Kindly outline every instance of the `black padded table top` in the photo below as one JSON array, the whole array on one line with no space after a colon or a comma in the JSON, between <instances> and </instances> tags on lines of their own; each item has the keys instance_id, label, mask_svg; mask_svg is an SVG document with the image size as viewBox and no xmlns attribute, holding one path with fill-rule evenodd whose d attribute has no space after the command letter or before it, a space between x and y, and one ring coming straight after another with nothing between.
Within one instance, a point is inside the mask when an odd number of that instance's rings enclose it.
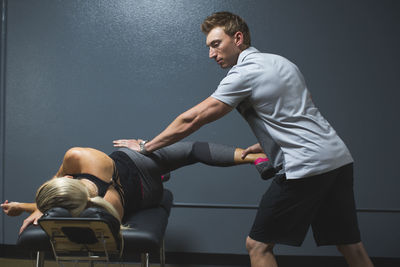
<instances>
[{"instance_id":1,"label":"black padded table top","mask_svg":"<svg viewBox=\"0 0 400 267\"><path fill-rule=\"evenodd\" d=\"M173 196L170 191L165 189L162 202L158 207L147 209L143 209L128 217L124 220L123 224L129 226L129 229L123 229L121 232L124 243L124 254L135 253L147 253L158 252L163 241L166 228L168 223L168 219L172 205L173 200ZM21 248L33 251L51 251L52 249L47 235L40 226L31 225L18 237L17 244Z\"/></svg>"}]
</instances>

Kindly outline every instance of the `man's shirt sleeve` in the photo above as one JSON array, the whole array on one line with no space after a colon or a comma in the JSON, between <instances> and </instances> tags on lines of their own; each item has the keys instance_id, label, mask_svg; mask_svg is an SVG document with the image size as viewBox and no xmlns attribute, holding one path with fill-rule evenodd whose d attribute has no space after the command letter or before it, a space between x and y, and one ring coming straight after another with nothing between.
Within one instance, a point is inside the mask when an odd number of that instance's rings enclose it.
<instances>
[{"instance_id":1,"label":"man's shirt sleeve","mask_svg":"<svg viewBox=\"0 0 400 267\"><path fill-rule=\"evenodd\" d=\"M247 80L244 75L239 72L237 68L234 68L230 70L226 77L221 81L217 89L211 96L212 97L221 101L230 106L234 108L252 93L251 88Z\"/></svg>"}]
</instances>

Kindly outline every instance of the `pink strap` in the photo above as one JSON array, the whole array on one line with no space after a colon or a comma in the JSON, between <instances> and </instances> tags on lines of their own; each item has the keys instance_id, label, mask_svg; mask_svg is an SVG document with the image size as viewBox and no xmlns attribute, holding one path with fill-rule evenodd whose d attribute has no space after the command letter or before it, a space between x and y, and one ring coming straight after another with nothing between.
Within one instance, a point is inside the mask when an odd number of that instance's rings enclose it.
<instances>
[{"instance_id":1,"label":"pink strap","mask_svg":"<svg viewBox=\"0 0 400 267\"><path fill-rule=\"evenodd\" d=\"M267 158L258 158L254 161L254 165L257 165L263 162L268 161L270 160Z\"/></svg>"}]
</instances>

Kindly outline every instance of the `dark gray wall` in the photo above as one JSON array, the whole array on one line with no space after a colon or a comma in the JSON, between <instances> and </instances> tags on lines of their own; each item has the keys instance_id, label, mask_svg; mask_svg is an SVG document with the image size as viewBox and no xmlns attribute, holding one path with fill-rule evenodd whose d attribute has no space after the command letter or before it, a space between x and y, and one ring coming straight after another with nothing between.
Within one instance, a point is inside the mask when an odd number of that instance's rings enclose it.
<instances>
[{"instance_id":1,"label":"dark gray wall","mask_svg":"<svg viewBox=\"0 0 400 267\"><path fill-rule=\"evenodd\" d=\"M1 107L1 200L32 202L36 187L55 173L66 149L72 146L89 146L111 153L113 138L150 138L159 132L178 114L209 96L226 73L209 59L204 37L198 27L205 17L215 11L228 10L239 14L249 23L255 47L262 51L280 54L292 60L302 69L315 102L348 145L355 159L355 191L362 237L371 256L398 257L400 215L399 178L397 166L399 145L398 107L399 85L400 10L398 1L279 1L275 0L265 1L187 1L27 0L1 1L6 4L6 33L1 44L6 50L2 56ZM176 208L172 210L166 241L167 251L245 254L244 242L255 213L255 209ZM173 191L176 203L205 203L255 206L269 183L262 181L252 167L215 168L198 165L176 171L166 186ZM188 139L204 140L246 147L256 142L248 127L235 111L219 121L206 126ZM310 234L302 248L278 247L277 254L336 255L334 248L316 248ZM0 224L0 244L14 244L22 219L2 216Z\"/></svg>"}]
</instances>

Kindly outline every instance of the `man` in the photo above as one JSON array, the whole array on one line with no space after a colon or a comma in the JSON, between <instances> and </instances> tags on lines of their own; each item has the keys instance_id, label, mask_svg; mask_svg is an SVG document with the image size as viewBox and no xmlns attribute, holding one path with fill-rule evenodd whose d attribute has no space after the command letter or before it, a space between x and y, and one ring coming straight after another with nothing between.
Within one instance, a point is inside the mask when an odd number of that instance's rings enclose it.
<instances>
[{"instance_id":1,"label":"man","mask_svg":"<svg viewBox=\"0 0 400 267\"><path fill-rule=\"evenodd\" d=\"M261 53L251 45L248 26L240 17L228 12L218 12L205 19L202 25L202 30L206 35L206 43L209 48L209 57L214 60L223 68L231 68L214 93L204 101L180 115L160 134L150 141L136 140L114 140L114 146L126 146L146 154L182 139L194 132L204 125L220 118L235 108L242 114L251 127L259 142L243 151L243 157L252 152L264 152L270 157L272 165L278 173L263 197L254 223L246 242L252 266L278 266L272 251L276 243L301 246L310 225L312 226L314 237L318 245L336 245L350 266L373 266L361 242L355 209L353 189L353 160L346 146L333 129L314 106L301 73L295 65L284 58L276 55Z\"/></svg>"}]
</instances>

